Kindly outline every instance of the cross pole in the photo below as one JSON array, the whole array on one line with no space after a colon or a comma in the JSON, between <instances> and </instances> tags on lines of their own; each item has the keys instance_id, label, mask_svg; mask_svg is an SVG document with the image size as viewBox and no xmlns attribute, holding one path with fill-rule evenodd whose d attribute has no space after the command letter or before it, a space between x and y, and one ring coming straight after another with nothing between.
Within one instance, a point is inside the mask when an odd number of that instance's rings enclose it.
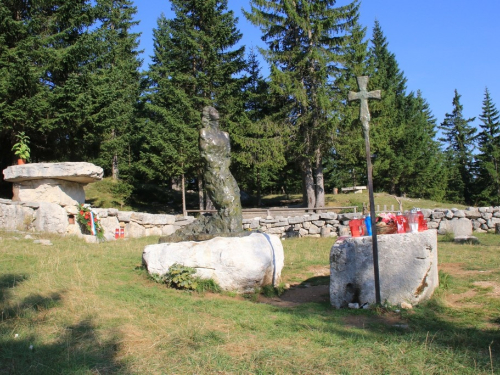
<instances>
[{"instance_id":1,"label":"cross pole","mask_svg":"<svg viewBox=\"0 0 500 375\"><path fill-rule=\"evenodd\" d=\"M376 302L379 306L381 303L379 269L378 248L376 228L376 216L373 189L373 178L372 176L373 168L371 160L370 143L369 136L370 116L368 104L368 99L381 99L381 91L379 90L368 92L367 87L369 76L361 76L356 78L360 92L354 93L356 92L349 92L348 99L349 101L360 100L360 119L362 123L364 132L366 154L367 162L368 184L369 194L370 212L372 227L372 242L374 269L375 291Z\"/></svg>"}]
</instances>

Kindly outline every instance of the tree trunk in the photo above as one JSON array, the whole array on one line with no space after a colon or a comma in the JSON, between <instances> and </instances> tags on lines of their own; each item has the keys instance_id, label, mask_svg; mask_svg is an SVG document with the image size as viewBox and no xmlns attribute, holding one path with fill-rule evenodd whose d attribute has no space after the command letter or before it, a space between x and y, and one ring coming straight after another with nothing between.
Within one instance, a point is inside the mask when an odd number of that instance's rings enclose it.
<instances>
[{"instance_id":1,"label":"tree trunk","mask_svg":"<svg viewBox=\"0 0 500 375\"><path fill-rule=\"evenodd\" d=\"M316 204L315 186L312 167L310 161L306 158L304 158L301 164L302 175L303 181L303 190L305 194L305 203L307 204L307 208L314 208Z\"/></svg>"},{"instance_id":2,"label":"tree trunk","mask_svg":"<svg viewBox=\"0 0 500 375\"><path fill-rule=\"evenodd\" d=\"M118 157L116 153L113 157L112 166L112 179L116 181L119 179L118 159Z\"/></svg>"},{"instance_id":3,"label":"tree trunk","mask_svg":"<svg viewBox=\"0 0 500 375\"><path fill-rule=\"evenodd\" d=\"M315 167L314 172L314 176L316 183L315 190L316 198L315 207L324 207L325 205L324 177L323 172L322 160L320 151L317 151L316 156Z\"/></svg>"},{"instance_id":4,"label":"tree trunk","mask_svg":"<svg viewBox=\"0 0 500 375\"><path fill-rule=\"evenodd\" d=\"M198 173L198 186L199 206L199 210L204 210L205 203L204 200L203 178L203 175L201 170L199 170Z\"/></svg>"},{"instance_id":5,"label":"tree trunk","mask_svg":"<svg viewBox=\"0 0 500 375\"><path fill-rule=\"evenodd\" d=\"M258 169L257 172L257 207L260 207L262 202L261 189L261 182L260 169Z\"/></svg>"},{"instance_id":6,"label":"tree trunk","mask_svg":"<svg viewBox=\"0 0 500 375\"><path fill-rule=\"evenodd\" d=\"M113 156L112 163L112 179L115 181L117 181L119 177L118 162L118 156L115 151ZM114 128L111 135L113 140L114 139L116 138L116 133Z\"/></svg>"},{"instance_id":7,"label":"tree trunk","mask_svg":"<svg viewBox=\"0 0 500 375\"><path fill-rule=\"evenodd\" d=\"M185 177L184 172L181 177L181 181L182 197L182 211L184 216L187 216L186 209L186 205L185 186Z\"/></svg>"}]
</instances>

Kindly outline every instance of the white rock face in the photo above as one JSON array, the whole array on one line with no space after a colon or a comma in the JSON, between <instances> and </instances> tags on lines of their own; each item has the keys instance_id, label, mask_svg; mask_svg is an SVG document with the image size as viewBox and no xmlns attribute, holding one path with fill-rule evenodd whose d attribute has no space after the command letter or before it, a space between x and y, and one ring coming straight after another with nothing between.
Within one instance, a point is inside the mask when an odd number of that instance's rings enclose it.
<instances>
[{"instance_id":1,"label":"white rock face","mask_svg":"<svg viewBox=\"0 0 500 375\"><path fill-rule=\"evenodd\" d=\"M435 229L417 233L382 235L378 236L380 286L382 304L386 301L393 305L399 305L404 302L414 305L421 301L430 298L439 283L438 277L437 236ZM356 237L337 242L332 248L330 255L331 272L330 279L330 300L332 305L337 308L346 307L349 303L356 302L362 304L367 303L371 304L376 302L375 293L373 257L371 237Z\"/></svg>"},{"instance_id":2,"label":"white rock face","mask_svg":"<svg viewBox=\"0 0 500 375\"><path fill-rule=\"evenodd\" d=\"M3 171L5 181L14 182L41 179L57 179L76 182L85 184L97 181L103 179L103 169L91 163L81 162L65 162L61 163L30 163L23 165L10 166Z\"/></svg>"},{"instance_id":3,"label":"white rock face","mask_svg":"<svg viewBox=\"0 0 500 375\"><path fill-rule=\"evenodd\" d=\"M455 237L471 236L473 231L472 222L465 218L458 218L460 219L448 220L442 220L439 225L438 234L445 235L443 234L451 233Z\"/></svg>"},{"instance_id":4,"label":"white rock face","mask_svg":"<svg viewBox=\"0 0 500 375\"><path fill-rule=\"evenodd\" d=\"M28 228L31 224L33 220L34 211L32 208L24 207L20 205L5 205L1 204L0 207L0 228L12 230L17 229L24 229Z\"/></svg>"},{"instance_id":5,"label":"white rock face","mask_svg":"<svg viewBox=\"0 0 500 375\"><path fill-rule=\"evenodd\" d=\"M109 216L104 218L100 218L100 222L102 227L104 231L104 235L106 238L110 238L114 239L116 229L120 227L119 222L116 216Z\"/></svg>"},{"instance_id":6,"label":"white rock face","mask_svg":"<svg viewBox=\"0 0 500 375\"><path fill-rule=\"evenodd\" d=\"M281 240L276 236L259 233L254 233L245 237L217 237L208 241L196 242L165 243L147 246L143 253L143 261L150 274L164 274L168 272L169 267L176 263L195 268L199 277L208 279L212 278L219 284L222 289L242 293L254 291L254 288L266 285L278 285L281 277L281 273L284 263L284 254Z\"/></svg>"},{"instance_id":7,"label":"white rock face","mask_svg":"<svg viewBox=\"0 0 500 375\"><path fill-rule=\"evenodd\" d=\"M64 180L50 179L39 179L35 180L29 180L21 182L17 182L13 184L13 201L32 202L44 202L55 203L64 206L73 206L85 202L85 193L83 187L85 185L78 183Z\"/></svg>"},{"instance_id":8,"label":"white rock face","mask_svg":"<svg viewBox=\"0 0 500 375\"><path fill-rule=\"evenodd\" d=\"M69 225L68 221L68 217L65 209L59 205L54 203L40 202L39 208L35 211L35 219L33 225L36 231L62 234L66 233Z\"/></svg>"}]
</instances>

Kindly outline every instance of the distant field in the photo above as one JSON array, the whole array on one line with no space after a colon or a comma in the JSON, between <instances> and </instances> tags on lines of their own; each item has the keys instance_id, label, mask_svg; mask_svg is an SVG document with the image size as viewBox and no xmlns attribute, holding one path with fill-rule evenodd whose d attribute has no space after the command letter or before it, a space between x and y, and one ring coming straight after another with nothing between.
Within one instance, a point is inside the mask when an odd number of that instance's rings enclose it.
<instances>
[{"instance_id":1,"label":"distant field","mask_svg":"<svg viewBox=\"0 0 500 375\"><path fill-rule=\"evenodd\" d=\"M95 207L116 208L123 210L130 210L154 213L181 213L181 193L153 185L145 185L135 191L129 199L125 199L118 194L114 194L115 188L115 183L110 179L106 179L101 182L90 184L85 187L87 201ZM367 207L369 202L368 192L365 191L359 194L326 194L326 206L337 207L356 206L360 212L364 203ZM462 205L449 203L442 203L428 200L397 197L403 203L403 210L408 210L414 207L425 208L466 208ZM290 195L269 195L263 196L262 201L265 207L300 206L301 195L297 194ZM389 211L393 205L395 210L399 210L399 204L395 197L385 193L375 193L375 205L379 205L381 210L386 206ZM188 209L198 209L197 193L187 193ZM245 207L249 208L254 207L248 203Z\"/></svg>"}]
</instances>

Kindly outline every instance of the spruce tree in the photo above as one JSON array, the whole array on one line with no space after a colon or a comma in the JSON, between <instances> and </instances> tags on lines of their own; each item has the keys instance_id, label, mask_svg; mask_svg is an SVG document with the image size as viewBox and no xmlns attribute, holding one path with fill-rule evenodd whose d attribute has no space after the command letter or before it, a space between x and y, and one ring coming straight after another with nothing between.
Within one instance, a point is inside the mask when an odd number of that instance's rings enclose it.
<instances>
[{"instance_id":1,"label":"spruce tree","mask_svg":"<svg viewBox=\"0 0 500 375\"><path fill-rule=\"evenodd\" d=\"M383 190L395 194L400 193L398 189L402 173L411 167L411 161L405 155L405 132L406 128L405 109L407 103L406 92L406 79L403 73L399 68L395 55L388 48L388 43L378 21L375 21L369 54L368 70L370 75L369 90L378 89L382 91L382 100L370 102L370 109L372 117L371 123L372 134L371 138L373 144L372 151L376 157L373 161L374 185L376 190Z\"/></svg>"},{"instance_id":2,"label":"spruce tree","mask_svg":"<svg viewBox=\"0 0 500 375\"><path fill-rule=\"evenodd\" d=\"M227 1L209 0L171 0L175 17L169 20L162 16L158 22L158 27L154 31L154 54L148 74L150 90L146 104L152 124L146 124L145 130L155 128L154 141L145 144L141 159L140 168L143 173L160 177L157 172L168 172L164 175L177 176L186 173L192 178L198 178L199 189L202 194L201 166L198 154L198 130L201 125L201 112L204 106L211 105L219 110L221 117L221 128L228 130L237 125L239 116L243 113L242 87L245 82L238 75L245 66L244 55L244 47L234 48L242 36L236 27L236 20L232 11L227 11ZM161 146L164 157L157 157L156 148ZM203 199L200 193L200 207L203 208Z\"/></svg>"},{"instance_id":3,"label":"spruce tree","mask_svg":"<svg viewBox=\"0 0 500 375\"><path fill-rule=\"evenodd\" d=\"M450 172L451 177L449 178L446 198L449 200L458 200L457 203L471 203L473 191L472 154L474 147L475 134L477 129L468 124L476 119L474 118L465 119L463 116L463 107L460 103L460 96L456 89L452 104L454 110L450 113L446 113L444 121L439 127L442 131L443 136L439 140L447 144L446 148L450 165L449 169L457 169Z\"/></svg>"},{"instance_id":4,"label":"spruce tree","mask_svg":"<svg viewBox=\"0 0 500 375\"><path fill-rule=\"evenodd\" d=\"M232 129L232 141L233 145L232 154L234 160L233 169L242 190L253 191L257 194L256 204L260 207L263 188L269 187L276 182L279 171L286 163L285 158L285 149L286 131L274 117L276 110L272 95L269 91L269 86L262 76L257 54L252 47L247 58L246 77L247 81L244 87L244 99L245 117L241 116L242 121L241 126Z\"/></svg>"},{"instance_id":5,"label":"spruce tree","mask_svg":"<svg viewBox=\"0 0 500 375\"><path fill-rule=\"evenodd\" d=\"M341 61L340 50L358 12L359 6L357 0L345 6L336 6L335 0L284 0L279 2L264 0L251 0L251 12L245 12L246 17L255 25L259 26L263 34L262 40L268 44L268 49L261 51L271 66L271 79L270 86L271 92L282 97L283 104L280 110L282 121L287 122L294 130L294 158L300 165L302 175L304 200L308 207L324 207L323 155L330 149L335 125L332 113L336 108L334 101L330 100L333 95L334 83Z\"/></svg>"},{"instance_id":6,"label":"spruce tree","mask_svg":"<svg viewBox=\"0 0 500 375\"><path fill-rule=\"evenodd\" d=\"M358 90L356 77L367 75L367 55L368 41L365 41L366 29L360 26L356 16L354 26L343 49L342 66L341 73L336 82L337 90L335 99L340 105L338 118L339 122L337 130L334 134L334 141L330 155L325 164L325 175L329 177L326 182L332 188L367 184L365 146L363 136L362 124L359 119L359 105L354 105L347 103L348 92Z\"/></svg>"},{"instance_id":7,"label":"spruce tree","mask_svg":"<svg viewBox=\"0 0 500 375\"><path fill-rule=\"evenodd\" d=\"M120 170L123 177L130 174L128 165L130 138L136 115L140 92L140 75L139 70L141 63L139 59L138 42L139 34L131 32L131 28L138 24L133 18L137 11L130 0L98 0L101 25L97 31L99 39L99 59L91 76L93 96L95 100L95 108L91 118L94 123L99 123L102 131L99 135L100 141L100 148L96 162L109 172L114 180L118 179Z\"/></svg>"},{"instance_id":8,"label":"spruce tree","mask_svg":"<svg viewBox=\"0 0 500 375\"><path fill-rule=\"evenodd\" d=\"M480 130L476 138L478 152L475 158L475 172L477 177L475 185L476 192L474 202L483 205L500 205L500 114L492 100L488 89L486 87L482 108L482 112L479 118L482 124L479 124Z\"/></svg>"}]
</instances>

